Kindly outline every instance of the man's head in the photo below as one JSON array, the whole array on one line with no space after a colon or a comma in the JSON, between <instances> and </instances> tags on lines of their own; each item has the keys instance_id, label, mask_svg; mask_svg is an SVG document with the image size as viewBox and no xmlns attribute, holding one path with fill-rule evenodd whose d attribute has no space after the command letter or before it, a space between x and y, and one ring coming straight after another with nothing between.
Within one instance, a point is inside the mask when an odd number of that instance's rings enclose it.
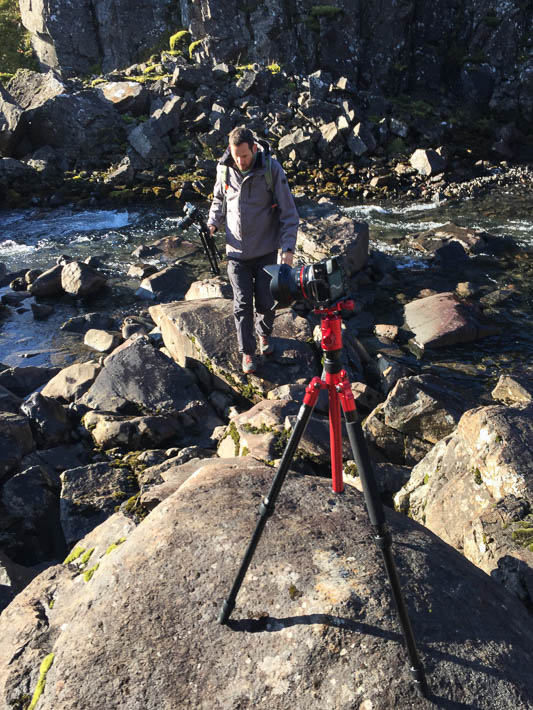
<instances>
[{"instance_id":1,"label":"man's head","mask_svg":"<svg viewBox=\"0 0 533 710\"><path fill-rule=\"evenodd\" d=\"M253 133L245 127L241 126L232 130L229 135L229 146L232 157L239 170L244 172L250 169L253 163L254 157L257 151L257 147Z\"/></svg>"}]
</instances>

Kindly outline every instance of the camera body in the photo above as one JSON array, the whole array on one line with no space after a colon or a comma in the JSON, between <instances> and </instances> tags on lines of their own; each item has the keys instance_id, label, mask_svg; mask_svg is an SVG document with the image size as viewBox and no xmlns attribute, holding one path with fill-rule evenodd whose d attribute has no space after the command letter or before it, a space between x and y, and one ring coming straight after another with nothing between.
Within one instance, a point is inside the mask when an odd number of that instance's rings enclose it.
<instances>
[{"instance_id":1,"label":"camera body","mask_svg":"<svg viewBox=\"0 0 533 710\"><path fill-rule=\"evenodd\" d=\"M276 265L264 267L272 277L270 285L271 294L279 306L284 307L289 306L295 302L308 302L312 308L323 308L331 306L338 301L348 299L348 285L342 256L335 256L310 265L293 268L287 265Z\"/></svg>"},{"instance_id":2,"label":"camera body","mask_svg":"<svg viewBox=\"0 0 533 710\"><path fill-rule=\"evenodd\" d=\"M199 210L196 206L189 202L186 202L183 211L185 216L179 220L177 225L179 229L186 229L192 225L199 217Z\"/></svg>"}]
</instances>

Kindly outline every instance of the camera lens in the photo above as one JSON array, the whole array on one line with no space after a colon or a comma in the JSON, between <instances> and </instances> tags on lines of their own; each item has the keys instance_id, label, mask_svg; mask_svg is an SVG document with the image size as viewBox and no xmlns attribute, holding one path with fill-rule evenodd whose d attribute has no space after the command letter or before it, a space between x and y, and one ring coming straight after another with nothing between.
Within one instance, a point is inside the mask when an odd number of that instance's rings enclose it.
<instances>
[{"instance_id":1,"label":"camera lens","mask_svg":"<svg viewBox=\"0 0 533 710\"><path fill-rule=\"evenodd\" d=\"M287 264L274 264L271 266L264 266L265 270L272 278L270 285L270 292L279 307L283 308L289 306L296 301L300 301L306 297L305 292L302 293L302 287L301 274L310 267L304 266L293 269Z\"/></svg>"}]
</instances>

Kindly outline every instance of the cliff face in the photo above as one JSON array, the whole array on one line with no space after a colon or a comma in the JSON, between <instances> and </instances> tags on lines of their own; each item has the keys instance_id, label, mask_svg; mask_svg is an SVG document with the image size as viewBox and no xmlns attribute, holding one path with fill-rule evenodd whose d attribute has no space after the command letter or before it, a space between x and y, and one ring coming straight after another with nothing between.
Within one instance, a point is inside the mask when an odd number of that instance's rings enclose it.
<instances>
[{"instance_id":1,"label":"cliff face","mask_svg":"<svg viewBox=\"0 0 533 710\"><path fill-rule=\"evenodd\" d=\"M179 0L179 8L169 0L142 0L133 5L123 0L82 0L74 4L69 0L20 0L23 22L33 35L33 44L43 64L67 74L86 73L97 64L107 71L136 61L140 50L153 46L164 31L175 31L180 25L189 28L194 39L202 41L202 51L195 56L208 56L213 63L224 61L239 63L277 61L290 71L308 73L322 68L334 77L347 76L358 88L388 95L417 92L425 96L446 96L499 110L518 111L530 119L533 112L533 3L522 0L438 0L428 3L423 0L336 0L335 6L314 4L314 0L271 0L267 3L251 0L245 4L236 0Z\"/></svg>"}]
</instances>

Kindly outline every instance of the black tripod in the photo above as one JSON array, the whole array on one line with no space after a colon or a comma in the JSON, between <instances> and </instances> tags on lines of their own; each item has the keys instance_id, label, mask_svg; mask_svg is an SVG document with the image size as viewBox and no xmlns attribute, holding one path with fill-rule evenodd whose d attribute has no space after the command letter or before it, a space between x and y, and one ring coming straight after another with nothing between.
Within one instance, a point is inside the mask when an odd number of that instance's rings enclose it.
<instances>
[{"instance_id":1,"label":"black tripod","mask_svg":"<svg viewBox=\"0 0 533 710\"><path fill-rule=\"evenodd\" d=\"M410 670L418 691L425 697L428 691L424 669L419 657L391 548L392 538L386 526L386 521L363 432L357 417L354 398L349 381L340 361L342 351L341 310L353 310L353 302L346 299L329 308L318 308L314 311L321 316L321 346L325 356L324 362L325 380L315 376L308 385L302 406L299 411L295 427L287 444L270 490L260 506L260 517L229 595L223 604L218 620L222 624L226 623L235 606L235 601L268 518L273 514L277 498L294 455L322 389L328 389L332 485L334 493L342 493L344 488L342 472L341 405L344 412L349 440L362 484L367 511L374 531L374 540L382 554L394 601L399 618L410 663Z\"/></svg>"}]
</instances>

